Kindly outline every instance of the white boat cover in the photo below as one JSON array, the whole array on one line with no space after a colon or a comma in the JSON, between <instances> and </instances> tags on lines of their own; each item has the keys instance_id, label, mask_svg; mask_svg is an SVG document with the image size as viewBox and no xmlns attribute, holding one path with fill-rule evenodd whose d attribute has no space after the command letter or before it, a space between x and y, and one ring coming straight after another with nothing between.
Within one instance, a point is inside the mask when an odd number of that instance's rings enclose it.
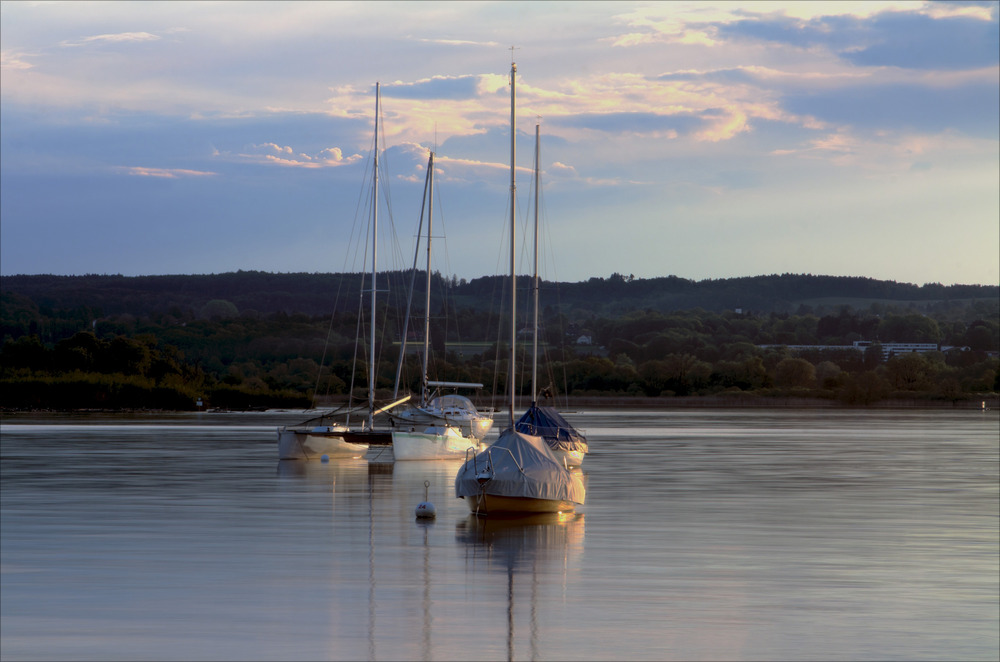
<instances>
[{"instance_id":1,"label":"white boat cover","mask_svg":"<svg viewBox=\"0 0 1000 662\"><path fill-rule=\"evenodd\" d=\"M483 493L498 496L570 501L583 505L585 498L585 489L581 473L570 472L554 457L542 437L524 434L511 429L503 430L497 441L488 448L465 462L457 474L455 483L456 497L471 497ZM489 477L481 486L480 479Z\"/></svg>"},{"instance_id":2,"label":"white boat cover","mask_svg":"<svg viewBox=\"0 0 1000 662\"><path fill-rule=\"evenodd\" d=\"M436 425L459 426L465 436L472 436L481 441L493 426L492 414L480 413L471 400L458 394L448 394L433 398L425 407L414 406L392 415L393 420L400 426L417 425Z\"/></svg>"}]
</instances>

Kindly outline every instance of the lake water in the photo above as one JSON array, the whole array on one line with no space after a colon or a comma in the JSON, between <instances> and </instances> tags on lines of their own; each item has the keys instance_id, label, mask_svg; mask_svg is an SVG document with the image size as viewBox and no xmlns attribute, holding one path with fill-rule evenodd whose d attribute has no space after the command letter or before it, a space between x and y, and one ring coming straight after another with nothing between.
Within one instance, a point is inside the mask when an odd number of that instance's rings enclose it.
<instances>
[{"instance_id":1,"label":"lake water","mask_svg":"<svg viewBox=\"0 0 1000 662\"><path fill-rule=\"evenodd\" d=\"M592 449L585 463L588 502L574 514L542 522L477 521L453 492L456 462L277 462L274 426L298 421L297 414L199 414L144 416L5 416L0 431L0 651L4 660L755 660L997 660L1000 625L1000 477L1000 421L996 411L797 410L571 411L566 417L587 431ZM425 483L438 517L429 524L415 520L414 509L424 499Z\"/></svg>"}]
</instances>

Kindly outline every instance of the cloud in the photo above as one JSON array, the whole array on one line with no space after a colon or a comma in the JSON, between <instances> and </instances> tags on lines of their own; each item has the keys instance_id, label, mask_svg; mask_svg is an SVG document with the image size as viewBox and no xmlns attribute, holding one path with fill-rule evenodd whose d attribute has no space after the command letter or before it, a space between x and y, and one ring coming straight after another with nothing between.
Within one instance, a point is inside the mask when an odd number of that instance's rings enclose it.
<instances>
[{"instance_id":1,"label":"cloud","mask_svg":"<svg viewBox=\"0 0 1000 662\"><path fill-rule=\"evenodd\" d=\"M967 1L953 0L949 2L936 2L928 3L921 9L921 13L936 18L955 17L960 16L977 18L981 20L988 21L996 19L998 6L996 0L973 0Z\"/></svg>"},{"instance_id":2,"label":"cloud","mask_svg":"<svg viewBox=\"0 0 1000 662\"><path fill-rule=\"evenodd\" d=\"M633 47L657 43L674 43L688 45L695 45L712 46L716 44L716 40L712 36L712 32L708 30L684 29L673 31L637 32L620 35L602 40L608 42L614 47Z\"/></svg>"},{"instance_id":3,"label":"cloud","mask_svg":"<svg viewBox=\"0 0 1000 662\"><path fill-rule=\"evenodd\" d=\"M901 183L913 178L913 173L933 171L933 176L945 178L958 179L957 173L975 173L975 179L988 178L988 172L997 170L997 164L989 164L991 148L995 159L995 142L979 138L966 136L950 131L934 135L903 132L865 132L843 128L802 139L797 146L772 150L769 155L795 169L804 172L831 164L835 171L850 173L868 182L881 182L898 187ZM841 177L831 172L830 177Z\"/></svg>"},{"instance_id":4,"label":"cloud","mask_svg":"<svg viewBox=\"0 0 1000 662\"><path fill-rule=\"evenodd\" d=\"M940 132L948 130L995 139L1000 129L997 124L1000 113L1000 90L997 86L972 83L953 87L920 85L909 83L887 84L875 86L860 86L827 90L794 92L784 95L783 104L790 112L813 116L825 122L854 126L870 130L908 130L924 132Z\"/></svg>"},{"instance_id":5,"label":"cloud","mask_svg":"<svg viewBox=\"0 0 1000 662\"><path fill-rule=\"evenodd\" d=\"M85 37L75 41L64 41L61 45L68 47L76 47L96 43L132 43L154 41L160 40L160 36L147 32L126 32L120 33L103 34Z\"/></svg>"},{"instance_id":6,"label":"cloud","mask_svg":"<svg viewBox=\"0 0 1000 662\"><path fill-rule=\"evenodd\" d=\"M381 89L384 96L389 97L407 99L468 99L477 97L479 86L479 77L470 75L456 77L438 76L409 83L395 82L382 85Z\"/></svg>"},{"instance_id":7,"label":"cloud","mask_svg":"<svg viewBox=\"0 0 1000 662\"><path fill-rule=\"evenodd\" d=\"M295 151L291 146L283 146L273 143L265 143L247 146L238 156L241 159L251 162L289 167L308 168L312 169L350 165L362 159L362 155L354 154L345 158L342 149L337 147L328 147L322 149L314 155Z\"/></svg>"},{"instance_id":8,"label":"cloud","mask_svg":"<svg viewBox=\"0 0 1000 662\"><path fill-rule=\"evenodd\" d=\"M438 45L453 46L476 46L492 48L499 46L499 43L494 41L475 41L469 40L420 38L416 41Z\"/></svg>"},{"instance_id":9,"label":"cloud","mask_svg":"<svg viewBox=\"0 0 1000 662\"><path fill-rule=\"evenodd\" d=\"M610 134L631 134L644 136L648 138L673 139L684 136L690 136L698 140L715 142L730 139L749 128L749 113L738 104L732 104L722 108L707 108L693 112L626 112L582 114L554 119L549 123L554 127L584 129Z\"/></svg>"},{"instance_id":10,"label":"cloud","mask_svg":"<svg viewBox=\"0 0 1000 662\"><path fill-rule=\"evenodd\" d=\"M711 114L706 113L706 116L715 116L708 127L696 133L697 139L705 141L716 142L733 138L738 134L749 130L748 115L737 107L723 109Z\"/></svg>"},{"instance_id":11,"label":"cloud","mask_svg":"<svg viewBox=\"0 0 1000 662\"><path fill-rule=\"evenodd\" d=\"M34 65L27 61L28 54L5 50L0 52L0 69L12 71L17 70L24 70L31 69Z\"/></svg>"},{"instance_id":12,"label":"cloud","mask_svg":"<svg viewBox=\"0 0 1000 662\"><path fill-rule=\"evenodd\" d=\"M819 16L806 20L775 14L744 19L718 25L718 37L729 40L756 40L804 49L823 48L855 65L869 67L890 66L908 69L934 69L955 70L993 66L1000 62L1000 31L995 13L985 21L982 13L935 13L927 14L898 11L887 11L863 18L847 15Z\"/></svg>"},{"instance_id":13,"label":"cloud","mask_svg":"<svg viewBox=\"0 0 1000 662\"><path fill-rule=\"evenodd\" d=\"M677 81L708 81L730 83L756 83L761 82L761 78L756 67L736 67L732 68L708 70L683 70L664 73L654 77L656 81L670 82Z\"/></svg>"},{"instance_id":14,"label":"cloud","mask_svg":"<svg viewBox=\"0 0 1000 662\"><path fill-rule=\"evenodd\" d=\"M845 59L862 66L891 66L914 69L973 69L997 65L1000 61L1000 31L996 17L989 21L967 16L950 16L938 19L924 15L904 13L887 13L878 16L865 28L876 36L869 45L842 53Z\"/></svg>"},{"instance_id":15,"label":"cloud","mask_svg":"<svg viewBox=\"0 0 1000 662\"><path fill-rule=\"evenodd\" d=\"M484 174L488 177L493 177L498 173L509 171L509 164L498 161L492 162L466 158L458 158L445 155L435 155L435 167L440 167L452 182L458 180L456 173L465 173L467 176L460 178L464 181L471 181L482 178Z\"/></svg>"},{"instance_id":16,"label":"cloud","mask_svg":"<svg viewBox=\"0 0 1000 662\"><path fill-rule=\"evenodd\" d=\"M558 128L563 127L585 129L613 134L624 133L654 135L671 138L675 138L681 134L691 134L704 127L705 119L696 113L680 113L624 112L592 113L583 113L554 119L546 123Z\"/></svg>"},{"instance_id":17,"label":"cloud","mask_svg":"<svg viewBox=\"0 0 1000 662\"><path fill-rule=\"evenodd\" d=\"M201 171L186 169L173 169L135 166L121 166L116 169L126 175L136 176L173 179L184 177L195 177L216 176L217 172Z\"/></svg>"},{"instance_id":18,"label":"cloud","mask_svg":"<svg viewBox=\"0 0 1000 662\"><path fill-rule=\"evenodd\" d=\"M693 24L680 14L662 6L648 5L638 8L627 14L616 16L617 21L625 24L630 28L639 30L603 39L614 47L634 47L657 43L674 43L686 45L712 46L716 44L714 26ZM666 8L667 15L659 13Z\"/></svg>"},{"instance_id":19,"label":"cloud","mask_svg":"<svg viewBox=\"0 0 1000 662\"><path fill-rule=\"evenodd\" d=\"M804 146L798 148L776 149L770 153L775 156L793 156L822 159L834 164L844 166L857 166L872 165L859 161L856 157L859 150L862 146L856 137L847 132L825 134L807 141Z\"/></svg>"}]
</instances>

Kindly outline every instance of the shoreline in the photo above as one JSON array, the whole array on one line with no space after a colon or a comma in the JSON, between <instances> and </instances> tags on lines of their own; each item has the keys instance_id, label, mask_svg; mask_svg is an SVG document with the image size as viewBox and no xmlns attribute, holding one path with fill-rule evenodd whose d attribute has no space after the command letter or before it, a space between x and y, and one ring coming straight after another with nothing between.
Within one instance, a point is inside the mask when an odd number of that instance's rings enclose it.
<instances>
[{"instance_id":1,"label":"shoreline","mask_svg":"<svg viewBox=\"0 0 1000 662\"><path fill-rule=\"evenodd\" d=\"M561 399L566 405L557 404L556 406L585 407L599 409L615 408L638 409L657 409L661 410L702 408L707 409L758 409L767 408L838 409L966 409L976 410L1000 408L1000 395L991 394L967 400L932 400L913 398L895 398L882 400L868 404L848 404L837 400L817 398L798 397L740 395L726 396L692 396L668 398L645 397L581 396Z\"/></svg>"},{"instance_id":2,"label":"shoreline","mask_svg":"<svg viewBox=\"0 0 1000 662\"><path fill-rule=\"evenodd\" d=\"M925 409L1000 410L1000 394L990 394L964 400L934 400L914 398L891 398L867 404L850 404L831 399L785 396L762 396L747 394L745 395L662 397L628 396L573 396L557 398L555 402L539 403L564 411L584 409L605 410L615 409L634 410L731 409L825 409L859 410L874 409ZM297 409L280 408L174 410L133 408L123 409L49 409L12 409L0 408L0 417L21 414L115 413L124 414L159 413L256 413L290 411L301 411ZM335 407L343 403L329 400L305 411ZM516 405L518 409L526 407L528 403L526 399Z\"/></svg>"}]
</instances>

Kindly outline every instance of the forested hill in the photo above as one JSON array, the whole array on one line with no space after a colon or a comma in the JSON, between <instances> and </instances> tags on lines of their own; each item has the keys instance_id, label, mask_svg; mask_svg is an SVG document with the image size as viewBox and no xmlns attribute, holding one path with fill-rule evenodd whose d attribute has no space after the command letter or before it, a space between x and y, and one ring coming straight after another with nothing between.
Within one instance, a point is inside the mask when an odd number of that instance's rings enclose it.
<instances>
[{"instance_id":1,"label":"forested hill","mask_svg":"<svg viewBox=\"0 0 1000 662\"><path fill-rule=\"evenodd\" d=\"M51 275L13 275L0 278L5 308L29 303L50 310L84 309L94 317L125 314L144 316L155 314L205 315L206 307L232 304L237 314L301 313L315 316L355 308L364 276L358 274L280 273L243 271L209 275L173 275L129 277L117 275L55 276ZM993 285L919 285L859 277L841 277L787 274L695 281L673 276L645 279L617 274L575 283L543 283L540 288L543 306L551 306L573 317L591 315L616 316L637 310L671 311L700 308L709 311L742 309L759 313L792 313L804 306L812 309L848 305L857 309L880 303L923 307L936 303L1000 298L1000 287ZM476 310L490 309L504 285L504 277L483 277L467 281L435 275L437 286L446 289L454 304ZM398 272L385 275L378 285L400 299L406 294L411 274ZM521 277L518 288L528 290L528 278ZM423 280L416 278L418 291Z\"/></svg>"},{"instance_id":2,"label":"forested hill","mask_svg":"<svg viewBox=\"0 0 1000 662\"><path fill-rule=\"evenodd\" d=\"M553 391L567 395L676 396L744 393L833 399L849 404L868 404L892 397L982 402L982 394L1000 390L1000 287L976 285L916 285L868 279L785 274L698 282L675 277L640 279L616 274L577 283L542 283L539 328L540 350ZM359 346L359 306L366 310L371 285L362 274L283 274L239 272L215 275L159 276L13 276L0 278L0 407L8 409L194 409L199 401L221 408L309 406L315 394L341 398L351 392ZM404 271L378 276L380 333L375 342L376 398L391 399L399 375L406 388L417 393L426 368L436 381L483 383L483 396L499 396L505 378L497 332L504 327L507 278L486 276L468 282L436 275L432 282L432 365L423 366L417 352L406 353L401 364L394 344L401 335L411 281L416 283L407 338L423 338L414 321L423 318L425 279ZM935 351L886 356L881 343L933 343ZM531 279L519 279L519 323L528 321ZM354 387L353 397L365 401L367 387ZM527 361L528 343L517 344L521 361ZM856 341L875 342L865 352L852 347Z\"/></svg>"}]
</instances>

